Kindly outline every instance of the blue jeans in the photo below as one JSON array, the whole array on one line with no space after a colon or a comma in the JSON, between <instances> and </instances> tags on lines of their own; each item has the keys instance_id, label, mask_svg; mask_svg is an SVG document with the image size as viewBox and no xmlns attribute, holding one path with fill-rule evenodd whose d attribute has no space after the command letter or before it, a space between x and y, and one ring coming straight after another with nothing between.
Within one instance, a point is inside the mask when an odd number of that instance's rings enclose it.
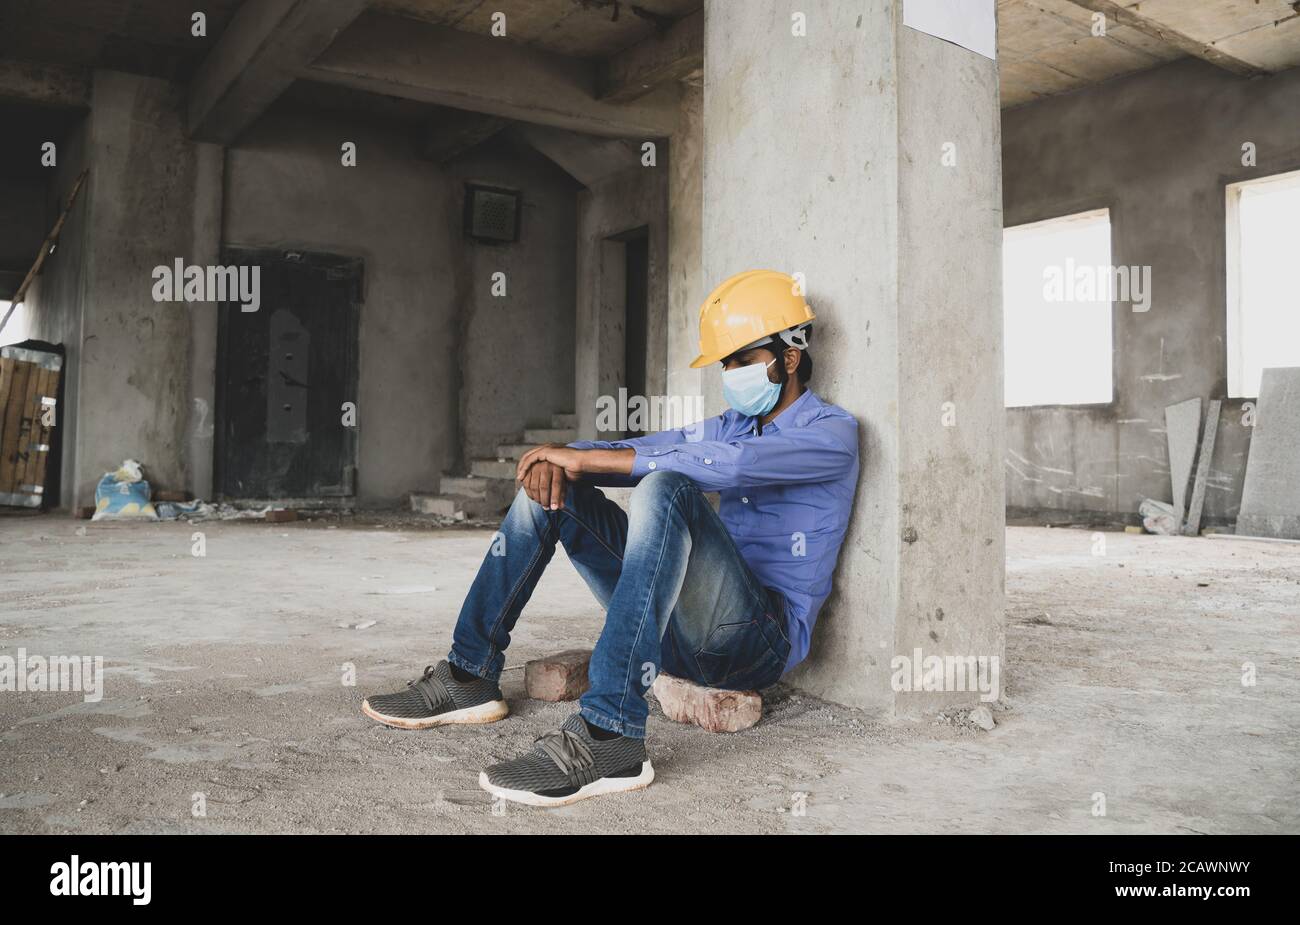
<instances>
[{"instance_id":1,"label":"blue jeans","mask_svg":"<svg viewBox=\"0 0 1300 925\"><path fill-rule=\"evenodd\" d=\"M448 660L458 668L484 678L499 678L513 627L559 542L606 612L605 623L590 660L588 691L581 697L580 713L594 726L632 737L644 737L648 706L644 697L660 669L705 685L737 690L756 689L774 684L782 675L790 647L782 595L763 587L745 563L710 503L687 477L667 471L648 474L632 492L629 515L597 489L582 482L568 484L563 508L551 512L519 490L461 608Z\"/></svg>"}]
</instances>

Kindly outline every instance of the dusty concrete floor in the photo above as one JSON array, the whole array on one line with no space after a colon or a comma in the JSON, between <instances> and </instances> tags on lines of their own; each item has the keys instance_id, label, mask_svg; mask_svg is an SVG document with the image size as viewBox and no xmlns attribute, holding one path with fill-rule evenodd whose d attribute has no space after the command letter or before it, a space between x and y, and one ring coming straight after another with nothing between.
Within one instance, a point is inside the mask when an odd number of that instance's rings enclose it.
<instances>
[{"instance_id":1,"label":"dusty concrete floor","mask_svg":"<svg viewBox=\"0 0 1300 925\"><path fill-rule=\"evenodd\" d=\"M357 712L364 693L394 688L443 654L458 607L491 534L485 531L246 523L103 525L50 517L0 518L0 654L103 654L105 698L87 705L76 693L0 692L0 832L878 832L1300 832L1300 545L1106 534L1106 556L1095 557L1089 532L1015 527L1008 531L1009 598L1003 708L992 733L932 721L883 721L778 687L759 726L735 736L710 735L651 715L651 748L658 779L649 790L547 811L512 806L500 817L474 782L483 763L513 755L566 716L572 707L523 700L521 671L507 672L504 687L515 714L498 725L409 733L377 727ZM595 639L600 611L559 555L516 633L509 664ZM191 533L206 533L206 558L191 556ZM1242 663L1257 665L1258 685L1242 687ZM207 818L190 815L194 793L206 794ZM789 812L794 793L806 792L806 815ZM356 665L356 687L341 684L344 662ZM1098 792L1106 794L1106 817L1091 814Z\"/></svg>"}]
</instances>

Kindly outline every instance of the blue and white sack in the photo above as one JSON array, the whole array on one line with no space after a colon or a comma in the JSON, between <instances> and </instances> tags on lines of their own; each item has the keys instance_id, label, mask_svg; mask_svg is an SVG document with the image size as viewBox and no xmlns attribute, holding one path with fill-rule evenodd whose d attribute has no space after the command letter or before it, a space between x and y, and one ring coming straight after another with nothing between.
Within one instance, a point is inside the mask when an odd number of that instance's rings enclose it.
<instances>
[{"instance_id":1,"label":"blue and white sack","mask_svg":"<svg viewBox=\"0 0 1300 925\"><path fill-rule=\"evenodd\" d=\"M151 485L143 479L142 468L135 460L126 460L120 468L114 472L105 473L96 487L96 510L91 520L140 520L157 521L158 516L151 500Z\"/></svg>"}]
</instances>

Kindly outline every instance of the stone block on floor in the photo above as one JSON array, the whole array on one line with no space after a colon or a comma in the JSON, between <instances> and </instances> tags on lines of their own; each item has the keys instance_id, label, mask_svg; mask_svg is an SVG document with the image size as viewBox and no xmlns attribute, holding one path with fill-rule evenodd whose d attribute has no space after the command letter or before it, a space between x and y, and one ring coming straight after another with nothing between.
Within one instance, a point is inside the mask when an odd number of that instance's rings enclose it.
<instances>
[{"instance_id":1,"label":"stone block on floor","mask_svg":"<svg viewBox=\"0 0 1300 925\"><path fill-rule=\"evenodd\" d=\"M762 696L756 691L737 691L706 687L665 673L660 673L651 689L667 717L679 722L692 723L710 732L735 732L754 726L762 716Z\"/></svg>"},{"instance_id":2,"label":"stone block on floor","mask_svg":"<svg viewBox=\"0 0 1300 925\"><path fill-rule=\"evenodd\" d=\"M525 683L527 694L531 699L553 702L577 700L588 689L588 668L592 650L566 650L525 663Z\"/></svg>"}]
</instances>

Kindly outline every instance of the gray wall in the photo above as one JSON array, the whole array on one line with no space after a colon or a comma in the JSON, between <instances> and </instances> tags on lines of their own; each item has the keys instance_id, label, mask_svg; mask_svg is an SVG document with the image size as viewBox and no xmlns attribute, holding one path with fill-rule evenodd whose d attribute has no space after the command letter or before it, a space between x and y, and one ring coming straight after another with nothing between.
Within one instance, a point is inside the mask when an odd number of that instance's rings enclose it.
<instances>
[{"instance_id":1,"label":"gray wall","mask_svg":"<svg viewBox=\"0 0 1300 925\"><path fill-rule=\"evenodd\" d=\"M190 256L196 179L194 147L184 140L180 118L183 90L168 82L110 71L96 71L92 84L92 107L83 135L61 154L56 194L64 197L83 157L76 149L80 144L91 172L59 249L31 303L33 335L66 344L71 368L62 424L65 467L64 506L92 505L97 478L129 457L145 463L149 479L159 487L178 488L185 484L184 439L189 404L188 313L184 303L155 303L151 296L153 267Z\"/></svg>"},{"instance_id":2,"label":"gray wall","mask_svg":"<svg viewBox=\"0 0 1300 925\"><path fill-rule=\"evenodd\" d=\"M485 455L530 424L547 424L552 412L573 410L577 184L542 156L508 145L474 151L450 170L415 156L410 128L361 112L323 112L286 102L276 106L231 150L190 143L181 129L183 90L168 82L101 70L94 75L91 114L61 152L50 198L60 201L83 162L91 167L91 176L54 257L30 297L33 335L65 344L69 352L68 390L63 416L66 477L76 490L63 496L64 506L91 505L97 477L129 456L142 460L154 485L210 493L216 312L210 304L154 303L152 269L159 264L217 262L221 244L317 251L364 258L366 285L360 323L358 412L359 501L370 505L401 503L411 490L435 490L442 471L458 468L466 454ZM518 245L497 249L463 241L461 183L466 177L524 190L523 238ZM504 301L487 295L492 270L508 272L511 292ZM342 167L339 148L345 140L358 144L357 167Z\"/></svg>"},{"instance_id":3,"label":"gray wall","mask_svg":"<svg viewBox=\"0 0 1300 925\"><path fill-rule=\"evenodd\" d=\"M1153 297L1149 312L1135 314L1126 303L1114 306L1114 401L1107 406L1017 408L1007 410L1007 513L1059 520L1080 517L1135 520L1141 499L1171 500L1163 408L1189 398L1223 398L1226 394L1225 305L1225 185L1300 168L1300 71L1247 82L1193 58L1147 72L1003 113L1005 223L1010 226L1101 207L1111 209L1113 264L1151 266ZM1227 523L1236 517L1251 433L1242 421L1241 399L1224 403L1206 500L1206 522ZM1258 167L1242 167L1242 143L1257 145Z\"/></svg>"},{"instance_id":4,"label":"gray wall","mask_svg":"<svg viewBox=\"0 0 1300 925\"><path fill-rule=\"evenodd\" d=\"M623 320L611 306L622 306L622 251L608 239L643 226L649 226L646 385L648 395L665 395L668 348L668 204L669 174L667 144L659 143L656 166L637 167L591 186L578 195L578 234L575 389L579 436L584 439L596 438L596 400L603 395L615 396L623 380Z\"/></svg>"},{"instance_id":5,"label":"gray wall","mask_svg":"<svg viewBox=\"0 0 1300 925\"><path fill-rule=\"evenodd\" d=\"M322 113L277 104L227 153L224 243L234 245L304 250L364 258L365 285L359 332L358 459L358 500L377 504L398 502L411 489L435 490L439 474L456 460L456 320L451 248L460 223L454 186L445 174L414 155L410 139L354 114ZM357 166L341 166L341 145L348 140L357 144Z\"/></svg>"},{"instance_id":6,"label":"gray wall","mask_svg":"<svg viewBox=\"0 0 1300 925\"><path fill-rule=\"evenodd\" d=\"M522 210L519 241L511 244L491 244L465 239L460 247L462 292L458 301L460 390L459 419L463 466L472 458L495 457L497 444L521 442L523 429L530 426L550 427L551 414L574 411L574 340L577 181L534 150L505 134L478 147L449 166L449 173L458 180L457 201L463 203L465 181L520 190ZM499 271L506 275L506 296L492 296L492 276Z\"/></svg>"},{"instance_id":7,"label":"gray wall","mask_svg":"<svg viewBox=\"0 0 1300 925\"><path fill-rule=\"evenodd\" d=\"M49 255L27 296L25 306L31 322L29 334L34 338L65 345L65 359L62 377L63 401L56 418L62 455L59 505L72 507L76 492L77 468L76 450L77 414L80 374L81 332L85 277L85 262L90 191L88 178L65 222L54 254ZM87 118L81 122L60 145L58 163L50 185L48 209L56 215L61 211L84 164L89 123Z\"/></svg>"}]
</instances>

